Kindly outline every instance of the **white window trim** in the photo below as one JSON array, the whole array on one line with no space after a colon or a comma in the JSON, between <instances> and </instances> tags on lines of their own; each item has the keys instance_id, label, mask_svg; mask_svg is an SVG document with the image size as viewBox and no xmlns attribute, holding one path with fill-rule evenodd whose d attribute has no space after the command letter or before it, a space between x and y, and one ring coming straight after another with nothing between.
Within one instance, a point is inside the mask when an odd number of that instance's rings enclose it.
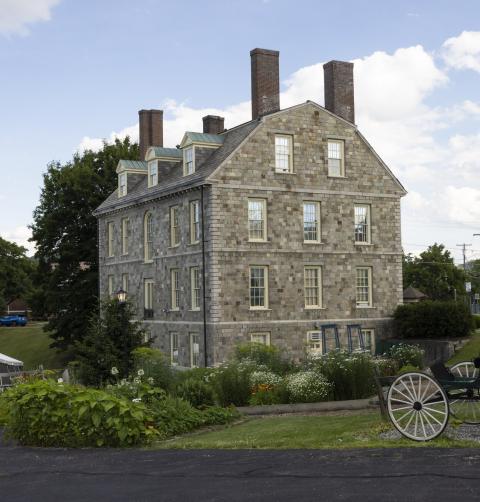
<instances>
[{"instance_id":1,"label":"white window trim","mask_svg":"<svg viewBox=\"0 0 480 502\"><path fill-rule=\"evenodd\" d=\"M304 308L307 310L317 310L323 308L323 280L322 267L317 265L305 265L304 268ZM314 305L306 305L306 270L317 270L318 276L318 283L317 290L318 304Z\"/></svg>"},{"instance_id":2,"label":"white window trim","mask_svg":"<svg viewBox=\"0 0 480 502\"><path fill-rule=\"evenodd\" d=\"M193 266L195 267L190 267L190 286L191 308L192 311L200 311L200 299L201 301L200 294L201 291L200 286L200 270L198 266ZM196 298L196 294L195 294L198 289L198 305L194 306L194 298ZM198 281L197 288L194 288L194 278L196 274ZM194 273L197 272L197 274Z\"/></svg>"},{"instance_id":3,"label":"white window trim","mask_svg":"<svg viewBox=\"0 0 480 502\"><path fill-rule=\"evenodd\" d=\"M152 213L148 210L144 215L144 224L143 222L144 230L144 263L149 263L153 262L153 240L152 241L152 248L151 250L152 256L148 256L148 221L149 217L153 217ZM152 235L152 239L153 239L153 235ZM153 234L153 230L152 233Z\"/></svg>"},{"instance_id":4,"label":"white window trim","mask_svg":"<svg viewBox=\"0 0 480 502\"><path fill-rule=\"evenodd\" d=\"M154 304L154 280L152 279L144 279L144 309L147 310L153 310ZM150 293L151 291L151 295L150 297Z\"/></svg>"},{"instance_id":5,"label":"white window trim","mask_svg":"<svg viewBox=\"0 0 480 502\"><path fill-rule=\"evenodd\" d=\"M282 174L293 174L294 172L293 168L294 164L293 155L293 144L294 140L293 135L289 134L275 134L274 145L274 155L275 173ZM288 170L284 170L278 167L277 168L276 155L276 138L287 138L289 146L289 163Z\"/></svg>"},{"instance_id":6,"label":"white window trim","mask_svg":"<svg viewBox=\"0 0 480 502\"><path fill-rule=\"evenodd\" d=\"M322 243L321 234L321 204L319 201L309 200L304 200L302 204L303 213L302 214L302 228L304 240L303 242L306 244L317 244ZM317 223L317 240L305 240L305 233L304 229L305 217L305 204L314 204L315 208Z\"/></svg>"},{"instance_id":7,"label":"white window trim","mask_svg":"<svg viewBox=\"0 0 480 502\"><path fill-rule=\"evenodd\" d=\"M170 332L170 361L172 366L179 366L180 352L179 336L178 332ZM173 342L175 336L176 338L177 360L175 361L173 356L174 352L174 346Z\"/></svg>"},{"instance_id":8,"label":"white window trim","mask_svg":"<svg viewBox=\"0 0 480 502\"><path fill-rule=\"evenodd\" d=\"M128 293L129 287L129 274L127 273L123 273L122 276L122 289L126 292Z\"/></svg>"},{"instance_id":9,"label":"white window trim","mask_svg":"<svg viewBox=\"0 0 480 502\"><path fill-rule=\"evenodd\" d=\"M375 355L375 344L376 346L375 339L375 329L371 328L364 328L366 329L361 329L362 334L364 337L364 344L365 342L365 335L368 331L370 333L371 337L371 349L370 351L372 355Z\"/></svg>"},{"instance_id":10,"label":"white window trim","mask_svg":"<svg viewBox=\"0 0 480 502\"><path fill-rule=\"evenodd\" d=\"M127 189L128 177L126 172L121 172L118 176L118 196L119 198L125 196L127 193ZM124 178L125 182L124 186L121 182L122 178ZM122 187L124 187L124 190L122 190Z\"/></svg>"},{"instance_id":11,"label":"white window trim","mask_svg":"<svg viewBox=\"0 0 480 502\"><path fill-rule=\"evenodd\" d=\"M311 331L307 331L307 352L311 354L323 354L323 341L322 334L320 330L309 330ZM312 334L315 334L313 333L318 334L318 340L312 340ZM312 345L314 344L318 344L320 346L317 348L313 348Z\"/></svg>"},{"instance_id":12,"label":"white window trim","mask_svg":"<svg viewBox=\"0 0 480 502\"><path fill-rule=\"evenodd\" d=\"M184 176L188 176L193 174L196 172L195 157L195 145L190 145L192 146L185 147L183 150L183 174ZM192 151L192 169L193 169L191 173L187 173L186 164L186 151L191 149Z\"/></svg>"},{"instance_id":13,"label":"white window trim","mask_svg":"<svg viewBox=\"0 0 480 502\"><path fill-rule=\"evenodd\" d=\"M158 165L158 160L150 160L148 163L148 176L147 174L148 182L148 188L158 185L158 170L159 172ZM151 169L153 165L155 165L156 171L155 175L153 175ZM155 182L151 181L154 176L155 178Z\"/></svg>"},{"instance_id":14,"label":"white window trim","mask_svg":"<svg viewBox=\"0 0 480 502\"><path fill-rule=\"evenodd\" d=\"M179 305L180 301L180 287L179 283L180 279L179 275L181 270L177 268L172 268L170 271L170 298L171 302L170 311L179 311L180 309ZM175 274L177 279L176 282L177 288L174 288L175 282L174 278ZM176 290L179 292L177 300Z\"/></svg>"},{"instance_id":15,"label":"white window trim","mask_svg":"<svg viewBox=\"0 0 480 502\"><path fill-rule=\"evenodd\" d=\"M354 239L355 245L370 245L372 244L371 237L371 204L355 203L354 206ZM366 207L367 209L367 241L357 241L355 238L355 208L358 207Z\"/></svg>"},{"instance_id":16,"label":"white window trim","mask_svg":"<svg viewBox=\"0 0 480 502\"><path fill-rule=\"evenodd\" d=\"M107 222L107 257L110 258L115 256L114 249L114 222L110 221L111 222Z\"/></svg>"},{"instance_id":17,"label":"white window trim","mask_svg":"<svg viewBox=\"0 0 480 502\"><path fill-rule=\"evenodd\" d=\"M129 254L129 218L122 218L121 223L121 230L122 236L121 234L122 242L122 255L124 256Z\"/></svg>"},{"instance_id":18,"label":"white window trim","mask_svg":"<svg viewBox=\"0 0 480 502\"><path fill-rule=\"evenodd\" d=\"M336 178L346 178L345 163L345 141L343 140L333 138L329 138L327 141L327 177ZM329 158L328 149L328 143L335 143L340 144L341 148L341 153L340 172L341 174L339 176L331 174L329 168L328 162Z\"/></svg>"},{"instance_id":19,"label":"white window trim","mask_svg":"<svg viewBox=\"0 0 480 502\"><path fill-rule=\"evenodd\" d=\"M180 238L179 215L179 205L173 205L175 206L170 206L169 210L170 240L170 248L176 247L180 245ZM175 220L174 215L176 212L176 220L177 226L174 225ZM175 242L174 238L175 234L179 241Z\"/></svg>"},{"instance_id":20,"label":"white window trim","mask_svg":"<svg viewBox=\"0 0 480 502\"><path fill-rule=\"evenodd\" d=\"M267 234L268 236L267 227L267 219L268 221L267 212L267 199L261 198L248 198L247 203L247 214L248 236L248 242L267 242ZM263 207L262 213L263 212L263 237L258 239L250 237L250 210L249 205L250 201L255 202L260 202Z\"/></svg>"},{"instance_id":21,"label":"white window trim","mask_svg":"<svg viewBox=\"0 0 480 502\"><path fill-rule=\"evenodd\" d=\"M269 267L265 265L249 265L249 280L248 284L249 300L250 310L269 310ZM264 268L264 306L251 306L252 299L251 294L251 272L253 268Z\"/></svg>"},{"instance_id":22,"label":"white window trim","mask_svg":"<svg viewBox=\"0 0 480 502\"><path fill-rule=\"evenodd\" d=\"M198 244L200 241L201 228L200 227L200 200L195 200L189 202L190 210L190 244ZM195 239L195 207L198 206L198 215L199 219L198 226L199 226L198 239Z\"/></svg>"},{"instance_id":23,"label":"white window trim","mask_svg":"<svg viewBox=\"0 0 480 502\"><path fill-rule=\"evenodd\" d=\"M191 332L190 334L189 332L190 346L190 367L194 368L199 367L200 367L200 338L198 333L195 333ZM194 337L197 337L198 349L199 347L198 356L198 364L194 365L194 353L193 349L194 343Z\"/></svg>"},{"instance_id":24,"label":"white window trim","mask_svg":"<svg viewBox=\"0 0 480 502\"><path fill-rule=\"evenodd\" d=\"M373 298L372 289L373 291L372 266L365 266L363 267L356 267L355 272L355 290L356 304L356 308L373 308ZM368 304L364 302L358 302L357 297L357 270L368 270L368 281L369 285L368 292Z\"/></svg>"},{"instance_id":25,"label":"white window trim","mask_svg":"<svg viewBox=\"0 0 480 502\"><path fill-rule=\"evenodd\" d=\"M114 292L115 287L114 282L115 279L114 275L108 275L107 282L108 280L108 294L110 298L113 298L115 291Z\"/></svg>"},{"instance_id":26,"label":"white window trim","mask_svg":"<svg viewBox=\"0 0 480 502\"><path fill-rule=\"evenodd\" d=\"M252 343L256 343L263 344L266 346L270 346L271 344L271 333L269 332L253 332L251 333L250 334L250 342ZM257 336L265 337L265 343L261 342L255 342L254 339Z\"/></svg>"}]
</instances>

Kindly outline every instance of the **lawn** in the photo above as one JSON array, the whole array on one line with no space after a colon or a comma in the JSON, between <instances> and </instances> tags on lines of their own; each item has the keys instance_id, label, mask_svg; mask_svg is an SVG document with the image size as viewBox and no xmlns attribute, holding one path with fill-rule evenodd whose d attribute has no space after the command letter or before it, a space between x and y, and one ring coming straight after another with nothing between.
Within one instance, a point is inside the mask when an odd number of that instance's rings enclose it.
<instances>
[{"instance_id":1,"label":"lawn","mask_svg":"<svg viewBox=\"0 0 480 502\"><path fill-rule=\"evenodd\" d=\"M475 358L480 356L480 330L476 330L467 344L448 361L447 365L452 365L459 362L466 361L470 361Z\"/></svg>"},{"instance_id":2,"label":"lawn","mask_svg":"<svg viewBox=\"0 0 480 502\"><path fill-rule=\"evenodd\" d=\"M378 412L358 413L343 415L299 416L280 416L248 419L241 423L219 430L196 433L158 443L155 447L163 449L238 449L250 448L263 449L292 449L300 448L313 449L330 448L389 447L417 447L421 446L440 447L460 447L473 446L478 447L478 443L448 439L445 435L427 443L420 443L404 439L397 439L391 440L378 438L379 433L390 430L390 425L382 421Z\"/></svg>"},{"instance_id":3,"label":"lawn","mask_svg":"<svg viewBox=\"0 0 480 502\"><path fill-rule=\"evenodd\" d=\"M25 370L36 369L41 363L45 369L57 369L63 367L56 351L48 347L52 341L47 334L43 330L44 323L34 322L30 322L26 327L0 327L0 352L9 356L23 361Z\"/></svg>"}]
</instances>

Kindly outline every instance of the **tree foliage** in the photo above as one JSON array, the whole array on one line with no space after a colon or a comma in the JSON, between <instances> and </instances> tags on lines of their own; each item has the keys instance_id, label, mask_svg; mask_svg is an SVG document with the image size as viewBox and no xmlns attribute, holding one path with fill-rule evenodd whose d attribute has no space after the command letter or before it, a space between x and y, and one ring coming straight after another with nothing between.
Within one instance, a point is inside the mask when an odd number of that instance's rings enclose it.
<instances>
[{"instance_id":1,"label":"tree foliage","mask_svg":"<svg viewBox=\"0 0 480 502\"><path fill-rule=\"evenodd\" d=\"M427 295L432 300L452 300L456 295L463 295L465 291L464 283L465 279L464 271L455 265L453 258L448 250L441 244L435 243L417 257L410 254L404 256L403 263L403 282L404 288L412 286L420 290Z\"/></svg>"},{"instance_id":2,"label":"tree foliage","mask_svg":"<svg viewBox=\"0 0 480 502\"><path fill-rule=\"evenodd\" d=\"M35 310L49 316L49 322L46 328L54 340L52 345L63 350L72 348L75 343L83 338L85 329L92 314L98 307L98 268L97 223L92 213L112 192L117 186L116 167L120 159L138 159L138 145L131 143L128 137L122 141L117 139L113 144L105 144L99 152L87 151L82 154L75 154L72 160L64 164L52 161L44 175L40 202L34 212L34 221L32 225L32 239L37 245L38 272L35 280L36 291L32 299Z\"/></svg>"},{"instance_id":3,"label":"tree foliage","mask_svg":"<svg viewBox=\"0 0 480 502\"><path fill-rule=\"evenodd\" d=\"M117 298L103 303L100 316L93 316L86 334L81 341L77 342L75 348L76 359L79 366L79 375L83 384L99 386L119 378L127 378L135 367L134 350L139 347L149 345L144 343L145 332L140 323L132 321L135 311L133 306L129 303L120 303ZM115 367L118 371L117 376L112 375L111 369Z\"/></svg>"},{"instance_id":4,"label":"tree foliage","mask_svg":"<svg viewBox=\"0 0 480 502\"><path fill-rule=\"evenodd\" d=\"M25 298L32 292L32 279L36 266L35 261L27 257L25 248L0 237L0 313L4 311L6 303L16 298Z\"/></svg>"}]
</instances>

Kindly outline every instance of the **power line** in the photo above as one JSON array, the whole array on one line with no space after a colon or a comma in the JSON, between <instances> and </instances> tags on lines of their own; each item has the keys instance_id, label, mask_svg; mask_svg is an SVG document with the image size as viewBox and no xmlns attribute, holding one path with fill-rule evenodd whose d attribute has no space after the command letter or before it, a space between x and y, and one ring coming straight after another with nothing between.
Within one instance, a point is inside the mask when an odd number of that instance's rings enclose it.
<instances>
[{"instance_id":1,"label":"power line","mask_svg":"<svg viewBox=\"0 0 480 502\"><path fill-rule=\"evenodd\" d=\"M462 244L458 244L455 246L463 248L462 249L463 259L463 266L465 272L466 270L466 248L467 246L471 246L473 244L468 244L464 243Z\"/></svg>"}]
</instances>

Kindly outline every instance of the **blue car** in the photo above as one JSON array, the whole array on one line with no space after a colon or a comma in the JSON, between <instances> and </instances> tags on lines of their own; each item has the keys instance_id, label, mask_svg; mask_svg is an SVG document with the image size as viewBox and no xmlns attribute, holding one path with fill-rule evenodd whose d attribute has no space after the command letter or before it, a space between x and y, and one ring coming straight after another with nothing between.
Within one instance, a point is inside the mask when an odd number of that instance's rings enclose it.
<instances>
[{"instance_id":1,"label":"blue car","mask_svg":"<svg viewBox=\"0 0 480 502\"><path fill-rule=\"evenodd\" d=\"M19 315L10 315L6 316L0 317L0 326L6 326L8 327L13 326L26 326L27 322L27 318L25 316Z\"/></svg>"}]
</instances>

